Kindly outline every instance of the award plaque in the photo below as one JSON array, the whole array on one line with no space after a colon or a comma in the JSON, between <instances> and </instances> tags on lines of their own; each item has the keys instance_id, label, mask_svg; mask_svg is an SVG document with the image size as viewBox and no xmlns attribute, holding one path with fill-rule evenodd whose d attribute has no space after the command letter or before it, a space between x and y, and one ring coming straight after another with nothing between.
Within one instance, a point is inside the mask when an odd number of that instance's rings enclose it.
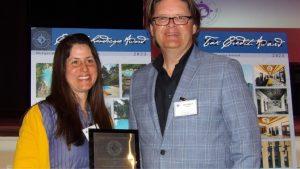
<instances>
[{"instance_id":1,"label":"award plaque","mask_svg":"<svg viewBox=\"0 0 300 169\"><path fill-rule=\"evenodd\" d=\"M109 169L136 169L140 168L139 149L138 134L137 130L113 129L89 129L89 144L90 164L90 168Z\"/></svg>"}]
</instances>

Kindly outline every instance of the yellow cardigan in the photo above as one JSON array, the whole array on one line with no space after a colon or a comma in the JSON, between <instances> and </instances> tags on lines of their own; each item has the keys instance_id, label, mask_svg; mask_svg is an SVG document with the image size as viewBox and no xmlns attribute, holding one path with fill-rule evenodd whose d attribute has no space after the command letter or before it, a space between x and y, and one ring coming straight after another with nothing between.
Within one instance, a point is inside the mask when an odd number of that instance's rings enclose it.
<instances>
[{"instance_id":1,"label":"yellow cardigan","mask_svg":"<svg viewBox=\"0 0 300 169\"><path fill-rule=\"evenodd\" d=\"M25 116L21 127L19 132L19 136L16 147L16 151L14 161L13 168L50 168L49 151L49 146L46 131L44 127L41 112L37 103L36 105L32 106Z\"/></svg>"}]
</instances>

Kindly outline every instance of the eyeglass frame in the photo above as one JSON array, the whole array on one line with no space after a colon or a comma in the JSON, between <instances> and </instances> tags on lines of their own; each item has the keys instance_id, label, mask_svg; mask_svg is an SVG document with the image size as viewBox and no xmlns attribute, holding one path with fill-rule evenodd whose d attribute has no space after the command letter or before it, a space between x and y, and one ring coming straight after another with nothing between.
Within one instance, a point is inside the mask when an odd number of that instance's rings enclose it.
<instances>
[{"instance_id":1,"label":"eyeglass frame","mask_svg":"<svg viewBox=\"0 0 300 169\"><path fill-rule=\"evenodd\" d=\"M159 17L154 17L151 19L154 24L158 26L165 26L170 24L170 20L173 20L173 23L176 25L185 25L187 24L189 20L193 18L192 16L176 16L172 17L158 16ZM168 19L168 22L165 24L157 24L156 20L160 18L164 18ZM184 23L179 23L181 24L176 23L176 19L175 18L179 19L181 17L186 18L186 22Z\"/></svg>"}]
</instances>

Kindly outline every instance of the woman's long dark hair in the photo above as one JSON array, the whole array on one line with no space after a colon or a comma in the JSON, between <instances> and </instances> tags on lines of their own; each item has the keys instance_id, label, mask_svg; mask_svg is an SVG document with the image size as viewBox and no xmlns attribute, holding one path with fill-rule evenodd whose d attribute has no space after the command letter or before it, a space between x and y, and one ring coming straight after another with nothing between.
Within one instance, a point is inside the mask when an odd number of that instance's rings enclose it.
<instances>
[{"instance_id":1,"label":"woman's long dark hair","mask_svg":"<svg viewBox=\"0 0 300 169\"><path fill-rule=\"evenodd\" d=\"M64 137L67 144L69 147L72 143L77 146L84 144L85 139L82 131L83 127L80 120L79 111L78 113L79 104L74 93L70 87L66 79L66 61L74 44L84 44L88 45L96 62L97 66L97 71L98 75L95 83L92 87L88 93L87 102L91 109L92 114L94 121L100 128L107 129L112 129L112 120L107 109L105 105L104 100L102 85L102 80L101 63L97 51L92 43L89 38L85 34L77 33L75 34L67 35L64 39L60 41L56 49L54 56L51 89L50 95L46 99L49 103L53 105L56 110L57 114L57 124L56 135L57 137L61 136Z\"/></svg>"}]
</instances>

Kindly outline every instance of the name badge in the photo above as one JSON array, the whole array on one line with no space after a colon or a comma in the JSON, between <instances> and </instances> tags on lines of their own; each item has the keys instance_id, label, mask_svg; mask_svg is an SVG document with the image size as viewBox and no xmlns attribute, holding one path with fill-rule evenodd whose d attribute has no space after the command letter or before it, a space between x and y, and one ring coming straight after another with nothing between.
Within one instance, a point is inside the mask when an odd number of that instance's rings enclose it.
<instances>
[{"instance_id":1,"label":"name badge","mask_svg":"<svg viewBox=\"0 0 300 169\"><path fill-rule=\"evenodd\" d=\"M176 102L174 104L174 113L175 117L186 116L192 115L196 115L197 113L197 101L196 99L194 100L188 100Z\"/></svg>"},{"instance_id":2,"label":"name badge","mask_svg":"<svg viewBox=\"0 0 300 169\"><path fill-rule=\"evenodd\" d=\"M89 139L89 134L88 129L94 129L99 128L98 125L94 124L95 125L92 125L86 128L82 129L82 130L84 134L88 141Z\"/></svg>"}]
</instances>

